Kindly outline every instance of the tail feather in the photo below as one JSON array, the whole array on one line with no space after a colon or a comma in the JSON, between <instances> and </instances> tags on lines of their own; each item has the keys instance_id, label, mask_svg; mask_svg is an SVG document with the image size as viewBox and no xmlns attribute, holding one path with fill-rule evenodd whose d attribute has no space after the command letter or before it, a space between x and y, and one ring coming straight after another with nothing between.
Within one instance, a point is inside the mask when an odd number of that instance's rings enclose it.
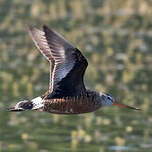
<instances>
[{"instance_id":1,"label":"tail feather","mask_svg":"<svg viewBox=\"0 0 152 152\"><path fill-rule=\"evenodd\" d=\"M35 110L42 109L44 107L43 100L41 97L37 97L35 98L30 101L26 100L18 102L15 106L8 109L8 111L16 112L28 110Z\"/></svg>"}]
</instances>

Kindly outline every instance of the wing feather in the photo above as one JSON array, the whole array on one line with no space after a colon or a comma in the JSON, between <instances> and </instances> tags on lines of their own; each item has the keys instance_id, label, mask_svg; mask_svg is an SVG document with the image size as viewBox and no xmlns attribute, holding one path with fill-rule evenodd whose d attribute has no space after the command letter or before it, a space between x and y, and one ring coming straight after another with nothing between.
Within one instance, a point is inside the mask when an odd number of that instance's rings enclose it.
<instances>
[{"instance_id":1,"label":"wing feather","mask_svg":"<svg viewBox=\"0 0 152 152\"><path fill-rule=\"evenodd\" d=\"M52 56L51 51L48 45L47 41L45 37L45 33L42 31L32 26L29 26L29 30L28 30L31 37L36 46L40 51L45 58L49 61L51 65L50 68L50 79L49 90L52 90L52 73L55 65L55 61Z\"/></svg>"},{"instance_id":2,"label":"wing feather","mask_svg":"<svg viewBox=\"0 0 152 152\"><path fill-rule=\"evenodd\" d=\"M85 58L78 49L76 49L73 45L63 38L60 34L53 30L48 29L46 26L43 26L43 31L41 31L33 27L29 27L29 32L34 42L39 49L41 53L45 56L48 61L52 63L50 74L50 86L51 94L48 95L48 99L57 97L73 96L78 95L82 92L85 91L85 87L83 81L83 77L88 64L87 60Z\"/></svg>"},{"instance_id":3,"label":"wing feather","mask_svg":"<svg viewBox=\"0 0 152 152\"><path fill-rule=\"evenodd\" d=\"M55 64L54 68L52 72L52 86L54 90L54 86L56 86L58 82L62 80L62 78L66 77L66 76L73 67L75 62L74 57L71 55L74 49L74 46L66 40L58 33L54 31L49 29L45 26L43 26L43 30L45 33L45 37L47 41L49 47L51 51L51 54L54 60L55 60Z\"/></svg>"}]
</instances>

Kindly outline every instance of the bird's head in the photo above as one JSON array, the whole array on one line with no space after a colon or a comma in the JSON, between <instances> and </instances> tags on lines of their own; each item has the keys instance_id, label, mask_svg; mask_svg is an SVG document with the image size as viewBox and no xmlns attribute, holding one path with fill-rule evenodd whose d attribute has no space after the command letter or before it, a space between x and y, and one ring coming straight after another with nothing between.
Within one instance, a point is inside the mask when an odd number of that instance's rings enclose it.
<instances>
[{"instance_id":1,"label":"bird's head","mask_svg":"<svg viewBox=\"0 0 152 152\"><path fill-rule=\"evenodd\" d=\"M113 105L113 104L115 101L115 99L109 94L102 93L101 95L101 99L102 103L101 101L102 106L106 106Z\"/></svg>"},{"instance_id":2,"label":"bird's head","mask_svg":"<svg viewBox=\"0 0 152 152\"><path fill-rule=\"evenodd\" d=\"M119 103L119 102L114 99L114 97L113 97L109 94L104 94L104 92L101 96L102 100L102 104L101 102L102 106L106 106L113 105L126 108L136 110L142 110L139 108L134 107Z\"/></svg>"}]
</instances>

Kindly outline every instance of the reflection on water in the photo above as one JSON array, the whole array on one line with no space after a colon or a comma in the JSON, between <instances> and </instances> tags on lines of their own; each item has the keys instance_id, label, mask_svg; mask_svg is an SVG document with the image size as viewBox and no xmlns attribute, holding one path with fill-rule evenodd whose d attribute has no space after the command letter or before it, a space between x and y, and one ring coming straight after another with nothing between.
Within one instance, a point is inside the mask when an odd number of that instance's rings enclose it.
<instances>
[{"instance_id":1,"label":"reflection on water","mask_svg":"<svg viewBox=\"0 0 152 152\"><path fill-rule=\"evenodd\" d=\"M130 149L126 146L111 146L110 149L116 151L126 151Z\"/></svg>"},{"instance_id":2,"label":"reflection on water","mask_svg":"<svg viewBox=\"0 0 152 152\"><path fill-rule=\"evenodd\" d=\"M0 25L0 120L0 151L13 152L27 151L34 152L47 152L51 151L56 152L65 152L70 151L85 152L90 152L94 151L101 152L125 151L130 152L150 152L152 147L152 136L151 132L152 114L151 110L152 90L152 53L151 16L150 1L141 0L137 2L132 0L122 1L109 1L105 0L83 1L79 0L75 1L70 1L66 0L60 1L34 1L2 0L0 3ZM28 34L26 24L33 24L40 28L43 23L55 29L81 49L89 62L89 66L86 72L85 80L87 87L99 91L109 92L121 102L136 106L143 109L143 111L135 111L113 107L108 107L101 109L94 113L79 115L66 116L62 115L55 115L43 112L31 112L13 113L7 112L7 108L14 104L20 100L33 98L42 94L47 90L49 79L49 64L40 54L36 49Z\"/></svg>"}]
</instances>

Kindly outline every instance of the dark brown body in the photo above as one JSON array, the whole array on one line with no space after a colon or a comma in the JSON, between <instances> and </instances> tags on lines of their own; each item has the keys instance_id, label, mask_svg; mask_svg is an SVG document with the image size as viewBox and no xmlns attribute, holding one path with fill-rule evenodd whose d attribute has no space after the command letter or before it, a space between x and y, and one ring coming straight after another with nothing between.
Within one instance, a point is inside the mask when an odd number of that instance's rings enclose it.
<instances>
[{"instance_id":1,"label":"dark brown body","mask_svg":"<svg viewBox=\"0 0 152 152\"><path fill-rule=\"evenodd\" d=\"M101 106L101 101L99 100L99 96L95 93L94 95L92 94L89 95L89 94L83 96L71 97L67 97L59 99L53 99L45 100L44 102L44 106L43 111L50 112L48 113L65 114L78 114L92 112L100 108Z\"/></svg>"},{"instance_id":2,"label":"dark brown body","mask_svg":"<svg viewBox=\"0 0 152 152\"><path fill-rule=\"evenodd\" d=\"M82 55L81 51L72 44L66 40L60 34L53 30L50 30L45 24L42 31L38 29L31 26L29 28L29 32L35 44L40 51L43 55L49 62L51 66L50 67L50 82L49 89L44 95L40 97L40 96L35 98L30 101L28 100L24 100L19 102L13 107L9 108L9 111L15 111L34 110L45 111L50 113L63 114L78 114L92 112L103 106L111 105L115 105L123 107L126 107L131 109L140 110L140 109L118 103L111 95L107 94L103 94L92 91L86 90L83 79L86 69L88 65L87 59Z\"/></svg>"}]
</instances>

